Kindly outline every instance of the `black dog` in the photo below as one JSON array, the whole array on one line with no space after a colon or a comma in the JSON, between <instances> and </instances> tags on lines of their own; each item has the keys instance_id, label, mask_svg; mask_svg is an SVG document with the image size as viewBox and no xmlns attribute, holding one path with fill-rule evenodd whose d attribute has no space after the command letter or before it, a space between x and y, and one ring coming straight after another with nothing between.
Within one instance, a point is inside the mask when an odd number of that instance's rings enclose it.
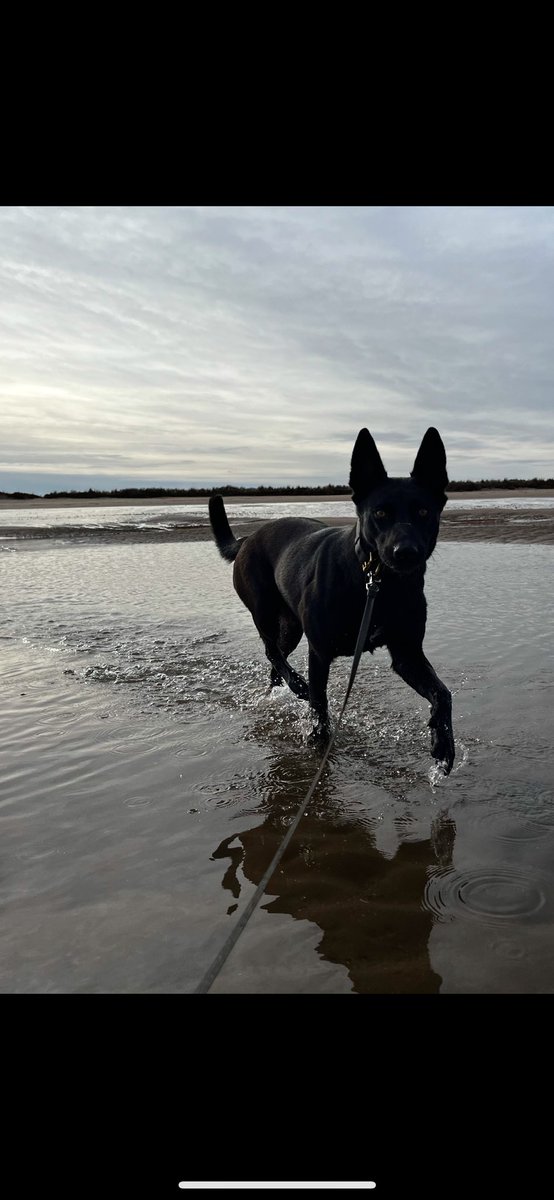
<instances>
[{"instance_id":1,"label":"black dog","mask_svg":"<svg viewBox=\"0 0 554 1200\"><path fill-rule=\"evenodd\" d=\"M435 548L448 479L444 446L436 429L430 427L424 436L410 478L389 478L369 430L361 429L353 450L349 483L358 518L355 526L347 529L327 527L323 522L301 518L283 518L269 521L245 538L235 539L230 529L221 496L213 496L209 503L210 519L217 547L224 558L234 562L234 587L251 613L271 664L271 685L285 682L297 696L310 701L317 718L316 732L328 737L329 725L326 690L330 665L337 656L353 654L365 604L365 576L362 569L370 558L381 579L365 650L387 645L395 672L431 703L431 754L449 774L455 755L451 718L451 695L422 652L427 613L424 592L425 563ZM286 660L305 632L309 645L309 686Z\"/></svg>"}]
</instances>

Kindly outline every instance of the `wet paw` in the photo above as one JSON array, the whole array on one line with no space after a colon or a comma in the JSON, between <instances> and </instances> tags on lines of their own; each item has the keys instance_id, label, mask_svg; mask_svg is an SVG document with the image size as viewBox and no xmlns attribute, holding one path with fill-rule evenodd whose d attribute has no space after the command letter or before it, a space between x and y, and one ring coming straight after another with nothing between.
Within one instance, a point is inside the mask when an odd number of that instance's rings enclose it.
<instances>
[{"instance_id":1,"label":"wet paw","mask_svg":"<svg viewBox=\"0 0 554 1200\"><path fill-rule=\"evenodd\" d=\"M331 735L331 726L329 721L324 721L318 720L314 725L308 737L309 743L314 745L321 746L325 745L328 742Z\"/></svg>"},{"instance_id":2,"label":"wet paw","mask_svg":"<svg viewBox=\"0 0 554 1200\"><path fill-rule=\"evenodd\" d=\"M293 673L288 682L290 688L297 697L303 700L309 701L309 688L307 683L300 675Z\"/></svg>"},{"instance_id":3,"label":"wet paw","mask_svg":"<svg viewBox=\"0 0 554 1200\"><path fill-rule=\"evenodd\" d=\"M454 763L455 755L455 747L452 729L445 723L438 722L431 724L430 721L431 731L431 754L446 776L451 772Z\"/></svg>"}]
</instances>

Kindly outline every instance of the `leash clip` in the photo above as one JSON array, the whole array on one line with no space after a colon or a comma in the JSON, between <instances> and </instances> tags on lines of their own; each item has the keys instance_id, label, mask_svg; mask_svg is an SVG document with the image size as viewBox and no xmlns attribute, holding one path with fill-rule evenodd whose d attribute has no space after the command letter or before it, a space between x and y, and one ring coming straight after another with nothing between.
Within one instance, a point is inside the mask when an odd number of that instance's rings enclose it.
<instances>
[{"instance_id":1,"label":"leash clip","mask_svg":"<svg viewBox=\"0 0 554 1200\"><path fill-rule=\"evenodd\" d=\"M373 572L370 572L365 585L366 589L366 593L371 596L375 596L379 593L380 581L374 579Z\"/></svg>"},{"instance_id":2,"label":"leash clip","mask_svg":"<svg viewBox=\"0 0 554 1200\"><path fill-rule=\"evenodd\" d=\"M365 585L367 594L377 596L380 585L380 581L377 577L380 572L381 563L379 561L374 570L372 566L373 560L371 554L367 561L362 564L362 570L367 576Z\"/></svg>"}]
</instances>

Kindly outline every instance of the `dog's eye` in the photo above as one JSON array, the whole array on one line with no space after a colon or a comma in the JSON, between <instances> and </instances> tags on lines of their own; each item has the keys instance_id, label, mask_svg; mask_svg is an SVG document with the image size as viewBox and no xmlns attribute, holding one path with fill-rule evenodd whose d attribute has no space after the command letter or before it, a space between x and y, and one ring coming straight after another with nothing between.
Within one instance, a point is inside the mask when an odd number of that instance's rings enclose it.
<instances>
[{"instance_id":1,"label":"dog's eye","mask_svg":"<svg viewBox=\"0 0 554 1200\"><path fill-rule=\"evenodd\" d=\"M428 510L425 508L420 508L419 511L419 515L423 517L424 517L428 515Z\"/></svg>"},{"instance_id":2,"label":"dog's eye","mask_svg":"<svg viewBox=\"0 0 554 1200\"><path fill-rule=\"evenodd\" d=\"M376 510L375 509L374 515L378 518L384 518L387 514L386 515L386 510L380 509Z\"/></svg>"}]
</instances>

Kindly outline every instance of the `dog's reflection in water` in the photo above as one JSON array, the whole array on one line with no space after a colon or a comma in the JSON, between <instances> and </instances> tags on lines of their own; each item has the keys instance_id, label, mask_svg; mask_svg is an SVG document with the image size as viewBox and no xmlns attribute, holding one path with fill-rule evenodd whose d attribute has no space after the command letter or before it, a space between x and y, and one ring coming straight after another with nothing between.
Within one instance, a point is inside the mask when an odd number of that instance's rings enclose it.
<instances>
[{"instance_id":1,"label":"dog's reflection in water","mask_svg":"<svg viewBox=\"0 0 554 1200\"><path fill-rule=\"evenodd\" d=\"M432 968L427 947L433 923L432 913L422 904L429 868L451 866L456 825L446 811L429 818L428 835L420 840L397 840L392 851L381 852L376 846L376 822L348 813L333 795L333 786L324 778L282 859L261 902L265 910L314 923L323 933L317 949L323 959L346 967L355 993L432 993L440 990L441 978ZM211 857L227 864L221 883L232 899L227 913L239 915L241 887L238 870L254 885L258 884L279 846L299 804L291 804L291 783L283 785L282 773L273 793L267 790L259 811L264 814L264 822L223 839Z\"/></svg>"}]
</instances>

